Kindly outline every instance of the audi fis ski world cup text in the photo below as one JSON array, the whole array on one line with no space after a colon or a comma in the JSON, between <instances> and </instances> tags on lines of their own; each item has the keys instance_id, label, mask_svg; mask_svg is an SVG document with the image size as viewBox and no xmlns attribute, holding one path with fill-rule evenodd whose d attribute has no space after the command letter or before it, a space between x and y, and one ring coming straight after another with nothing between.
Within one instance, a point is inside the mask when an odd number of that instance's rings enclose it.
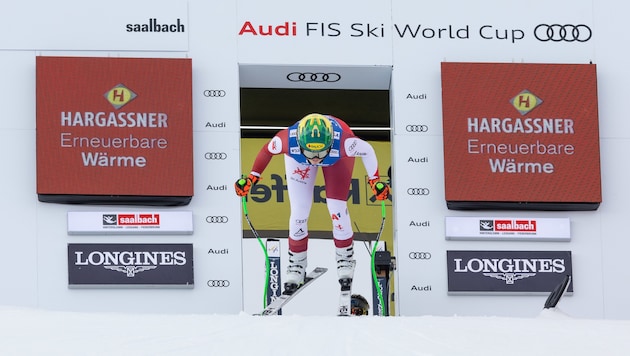
<instances>
[{"instance_id":1,"label":"audi fis ski world cup text","mask_svg":"<svg viewBox=\"0 0 630 356\"><path fill-rule=\"evenodd\" d=\"M477 25L463 24L459 25L453 24L438 25L434 24L393 24L392 29L394 35L400 38L434 40L469 40L473 39L507 41L513 44L529 38L542 42L557 43L582 43L590 41L594 33L589 25L578 23L547 23L543 24L536 24L523 28L513 28L488 24ZM238 31L238 36L261 37L336 37L345 36L349 37L381 39L389 35L390 28L383 23L370 23L356 22L347 24L338 22L300 22L289 20L282 22L271 23L263 21L245 20Z\"/></svg>"}]
</instances>

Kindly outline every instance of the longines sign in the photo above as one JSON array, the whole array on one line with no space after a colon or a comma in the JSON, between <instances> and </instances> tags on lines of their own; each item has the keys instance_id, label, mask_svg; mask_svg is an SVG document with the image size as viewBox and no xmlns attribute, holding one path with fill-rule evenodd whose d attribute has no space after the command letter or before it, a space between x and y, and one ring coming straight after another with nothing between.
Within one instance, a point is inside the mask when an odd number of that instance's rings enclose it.
<instances>
[{"instance_id":1,"label":"longines sign","mask_svg":"<svg viewBox=\"0 0 630 356\"><path fill-rule=\"evenodd\" d=\"M193 244L70 244L68 246L68 283L70 288L87 287L160 287L192 288L194 284L193 261Z\"/></svg>"},{"instance_id":2,"label":"longines sign","mask_svg":"<svg viewBox=\"0 0 630 356\"><path fill-rule=\"evenodd\" d=\"M495 293L538 294L550 293L567 275L572 276L572 268L571 251L463 251L447 251L448 285L448 294L491 294ZM573 283L566 292L573 293Z\"/></svg>"}]
</instances>

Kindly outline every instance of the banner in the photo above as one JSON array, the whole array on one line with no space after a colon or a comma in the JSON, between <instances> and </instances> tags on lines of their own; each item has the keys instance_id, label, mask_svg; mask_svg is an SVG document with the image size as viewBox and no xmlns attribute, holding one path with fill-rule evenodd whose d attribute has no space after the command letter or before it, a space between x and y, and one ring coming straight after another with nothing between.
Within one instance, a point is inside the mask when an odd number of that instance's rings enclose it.
<instances>
[{"instance_id":1,"label":"banner","mask_svg":"<svg viewBox=\"0 0 630 356\"><path fill-rule=\"evenodd\" d=\"M596 67L591 64L450 63L442 63L442 96L445 185L447 206L451 209L504 208L536 210L596 210L602 200L601 187Z\"/></svg>"},{"instance_id":2,"label":"banner","mask_svg":"<svg viewBox=\"0 0 630 356\"><path fill-rule=\"evenodd\" d=\"M190 59L41 57L37 58L37 192L40 201L63 203L138 203L160 205L183 205L189 202L193 194L192 117L192 67Z\"/></svg>"},{"instance_id":3,"label":"banner","mask_svg":"<svg viewBox=\"0 0 630 356\"><path fill-rule=\"evenodd\" d=\"M570 218L558 218L494 217L453 217L447 216L445 219L445 235L447 240L496 240L513 241L517 240L522 241L570 241L571 237Z\"/></svg>"},{"instance_id":4,"label":"banner","mask_svg":"<svg viewBox=\"0 0 630 356\"><path fill-rule=\"evenodd\" d=\"M270 163L262 175L262 180L251 189L248 199L248 209L251 216L256 218L255 226L262 236L277 237L288 237L288 222L290 210L286 181L283 155L278 155L273 157ZM381 215L381 204L375 198L367 182L367 176L360 158L356 158L355 164L347 203L357 240L373 240L380 227ZM313 205L309 222L309 236L316 238L332 238L332 222L325 204L325 187L323 183L323 175L320 168L316 181ZM241 139L241 157L243 174L249 174L253 162L258 152L270 139L247 139ZM390 142L369 141L375 150L379 161L379 170L382 181L389 181L388 172L391 165ZM392 226L391 219L387 219L381 239L392 244ZM391 216L391 200L386 201L387 216ZM250 232L244 229L244 235L249 238ZM243 220L243 226L247 226L247 222Z\"/></svg>"},{"instance_id":5,"label":"banner","mask_svg":"<svg viewBox=\"0 0 630 356\"><path fill-rule=\"evenodd\" d=\"M279 297L282 291L281 267L281 254L280 252L281 248L280 241L276 239L266 239L265 245L269 260L269 277L267 285L267 305L271 303ZM282 314L282 310L279 310L278 315Z\"/></svg>"},{"instance_id":6,"label":"banner","mask_svg":"<svg viewBox=\"0 0 630 356\"><path fill-rule=\"evenodd\" d=\"M481 293L486 294L490 293L527 294L550 293L567 276L572 276L572 266L571 251L449 251L447 253L448 285L448 292L456 294ZM573 293L573 283L567 292Z\"/></svg>"},{"instance_id":7,"label":"banner","mask_svg":"<svg viewBox=\"0 0 630 356\"><path fill-rule=\"evenodd\" d=\"M146 234L155 235L159 234L180 235L184 234L189 235L193 233L193 216L192 211L150 211L134 212L128 211L124 212L110 211L71 211L67 213L68 225L68 235L85 235L89 234L108 235L133 235ZM215 217L214 220L223 220L227 221L227 217L223 218Z\"/></svg>"},{"instance_id":8,"label":"banner","mask_svg":"<svg viewBox=\"0 0 630 356\"><path fill-rule=\"evenodd\" d=\"M166 287L193 288L194 284L193 244L78 244L70 243L68 247L68 287Z\"/></svg>"}]
</instances>

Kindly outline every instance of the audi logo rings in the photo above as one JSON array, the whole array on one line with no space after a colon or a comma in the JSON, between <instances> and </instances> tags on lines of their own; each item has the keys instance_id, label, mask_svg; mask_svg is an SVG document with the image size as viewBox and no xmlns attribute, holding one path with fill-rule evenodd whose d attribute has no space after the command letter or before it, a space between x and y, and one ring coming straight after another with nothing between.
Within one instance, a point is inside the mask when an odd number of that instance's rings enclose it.
<instances>
[{"instance_id":1,"label":"audi logo rings","mask_svg":"<svg viewBox=\"0 0 630 356\"><path fill-rule=\"evenodd\" d=\"M227 159L227 153L223 152L206 152L204 155L205 159L210 160L223 160Z\"/></svg>"},{"instance_id":2,"label":"audi logo rings","mask_svg":"<svg viewBox=\"0 0 630 356\"><path fill-rule=\"evenodd\" d=\"M206 218L206 222L209 223L227 223L229 220L227 216L207 216Z\"/></svg>"},{"instance_id":3,"label":"audi logo rings","mask_svg":"<svg viewBox=\"0 0 630 356\"><path fill-rule=\"evenodd\" d=\"M405 129L408 132L427 132L428 130L428 126L426 125L407 125Z\"/></svg>"},{"instance_id":4,"label":"audi logo rings","mask_svg":"<svg viewBox=\"0 0 630 356\"><path fill-rule=\"evenodd\" d=\"M410 259L421 260L427 260L432 258L432 257L431 253L427 252L411 252L409 253L409 257Z\"/></svg>"},{"instance_id":5,"label":"audi logo rings","mask_svg":"<svg viewBox=\"0 0 630 356\"><path fill-rule=\"evenodd\" d=\"M224 90L204 90L204 92L203 93L205 97L225 97L226 95L226 91Z\"/></svg>"},{"instance_id":6,"label":"audi logo rings","mask_svg":"<svg viewBox=\"0 0 630 356\"><path fill-rule=\"evenodd\" d=\"M208 280L207 283L208 287L229 287L230 285L230 284L229 280Z\"/></svg>"},{"instance_id":7,"label":"audi logo rings","mask_svg":"<svg viewBox=\"0 0 630 356\"><path fill-rule=\"evenodd\" d=\"M534 30L534 35L537 40L545 42L549 41L556 42L585 42L591 39L592 33L590 27L584 24L573 25L569 24L562 25L560 24L538 24Z\"/></svg>"},{"instance_id":8,"label":"audi logo rings","mask_svg":"<svg viewBox=\"0 0 630 356\"><path fill-rule=\"evenodd\" d=\"M315 73L309 72L292 72L287 75L287 80L294 82L336 82L341 79L341 75L337 73L323 73L319 72Z\"/></svg>"},{"instance_id":9,"label":"audi logo rings","mask_svg":"<svg viewBox=\"0 0 630 356\"><path fill-rule=\"evenodd\" d=\"M424 196L429 195L430 192L428 188L408 188L407 190L407 194L410 195L420 195Z\"/></svg>"}]
</instances>

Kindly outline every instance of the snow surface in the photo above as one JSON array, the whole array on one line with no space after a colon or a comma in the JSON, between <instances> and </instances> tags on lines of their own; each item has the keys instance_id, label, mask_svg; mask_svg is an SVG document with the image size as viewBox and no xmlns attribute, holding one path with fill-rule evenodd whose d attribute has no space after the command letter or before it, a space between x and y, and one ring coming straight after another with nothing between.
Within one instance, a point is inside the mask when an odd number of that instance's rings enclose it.
<instances>
[{"instance_id":1,"label":"snow surface","mask_svg":"<svg viewBox=\"0 0 630 356\"><path fill-rule=\"evenodd\" d=\"M573 356L590 355L630 355L630 320L602 320L573 318L558 310L544 310L535 318L479 317L442 317L430 316L408 317L336 317L289 315L282 316L220 315L201 315L89 313L67 312L10 307L0 307L0 355L256 355L326 356L343 355L357 356L378 355L569 355Z\"/></svg>"}]
</instances>

